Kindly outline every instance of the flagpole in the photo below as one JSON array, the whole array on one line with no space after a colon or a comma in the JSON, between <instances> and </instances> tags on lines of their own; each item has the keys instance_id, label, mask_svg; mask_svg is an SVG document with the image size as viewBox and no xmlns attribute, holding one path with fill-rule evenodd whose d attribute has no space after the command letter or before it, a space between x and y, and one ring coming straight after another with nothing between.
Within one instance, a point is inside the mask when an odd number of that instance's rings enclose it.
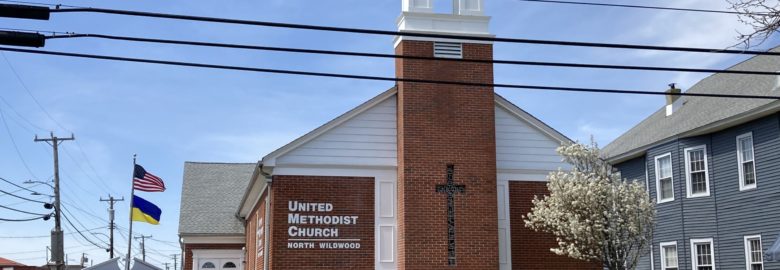
<instances>
[{"instance_id":1,"label":"flagpole","mask_svg":"<svg viewBox=\"0 0 780 270\"><path fill-rule=\"evenodd\" d=\"M125 270L130 270L130 265L132 242L133 237L132 232L132 224L133 226L132 217L133 208L134 188L134 176L131 179L131 191L130 198L129 221L129 225L128 248L126 258L126 265ZM133 154L133 174L135 173L136 159L137 154Z\"/></svg>"}]
</instances>

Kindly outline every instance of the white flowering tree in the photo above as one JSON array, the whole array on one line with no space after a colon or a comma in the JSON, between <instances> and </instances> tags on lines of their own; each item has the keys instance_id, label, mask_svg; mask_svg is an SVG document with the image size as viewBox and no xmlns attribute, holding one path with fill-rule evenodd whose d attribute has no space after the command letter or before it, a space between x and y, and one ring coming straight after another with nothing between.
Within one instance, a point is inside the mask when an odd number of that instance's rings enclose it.
<instances>
[{"instance_id":1,"label":"white flowering tree","mask_svg":"<svg viewBox=\"0 0 780 270\"><path fill-rule=\"evenodd\" d=\"M649 251L653 230L655 214L654 204L642 183L621 179L610 164L601 158L600 151L596 145L571 144L558 147L557 152L569 163L573 165L573 169L569 171L560 170L547 176L550 194L541 198L534 197L532 210L525 218L525 225L532 230L554 234L558 242L558 246L550 250L554 253L581 260L602 262L607 269L616 270L629 270L636 269L639 257Z\"/></svg>"}]
</instances>

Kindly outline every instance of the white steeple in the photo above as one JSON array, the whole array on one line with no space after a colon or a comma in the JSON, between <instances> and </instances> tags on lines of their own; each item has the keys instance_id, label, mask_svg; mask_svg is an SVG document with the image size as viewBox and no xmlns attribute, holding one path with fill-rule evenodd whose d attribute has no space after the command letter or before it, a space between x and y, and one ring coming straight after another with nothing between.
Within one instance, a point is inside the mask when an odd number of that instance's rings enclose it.
<instances>
[{"instance_id":1,"label":"white steeple","mask_svg":"<svg viewBox=\"0 0 780 270\"><path fill-rule=\"evenodd\" d=\"M481 36L485 36L492 37L488 29L490 18L489 16L484 16L484 0L452 0L452 13L434 13L434 4L435 0L402 0L402 12L397 21L398 31L462 35ZM453 41L457 42L457 40L452 40L416 37L396 37L396 45L402 40ZM470 41L470 43L489 43L491 42Z\"/></svg>"},{"instance_id":2,"label":"white steeple","mask_svg":"<svg viewBox=\"0 0 780 270\"><path fill-rule=\"evenodd\" d=\"M433 0L402 0L402 12L412 12L429 13L433 13Z\"/></svg>"}]
</instances>

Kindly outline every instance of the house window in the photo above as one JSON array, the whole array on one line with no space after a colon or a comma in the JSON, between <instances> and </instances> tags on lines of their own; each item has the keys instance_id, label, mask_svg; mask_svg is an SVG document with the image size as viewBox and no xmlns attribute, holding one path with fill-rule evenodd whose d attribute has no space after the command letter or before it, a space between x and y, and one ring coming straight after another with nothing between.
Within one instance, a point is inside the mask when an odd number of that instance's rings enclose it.
<instances>
[{"instance_id":1,"label":"house window","mask_svg":"<svg viewBox=\"0 0 780 270\"><path fill-rule=\"evenodd\" d=\"M661 270L678 270L678 263L677 242L665 242L660 244L661 264Z\"/></svg>"},{"instance_id":2,"label":"house window","mask_svg":"<svg viewBox=\"0 0 780 270\"><path fill-rule=\"evenodd\" d=\"M763 255L761 239L761 235L756 235L752 236L746 236L744 241L745 247L746 269L749 270L763 270Z\"/></svg>"},{"instance_id":3,"label":"house window","mask_svg":"<svg viewBox=\"0 0 780 270\"><path fill-rule=\"evenodd\" d=\"M657 198L658 203L668 202L674 200L674 191L672 171L672 166L671 153L666 154L662 155L655 158L656 176Z\"/></svg>"},{"instance_id":4,"label":"house window","mask_svg":"<svg viewBox=\"0 0 780 270\"><path fill-rule=\"evenodd\" d=\"M740 190L744 190L756 188L756 180L754 156L753 140L752 133L747 133L737 137L737 145L738 165L740 186Z\"/></svg>"},{"instance_id":5,"label":"house window","mask_svg":"<svg viewBox=\"0 0 780 270\"><path fill-rule=\"evenodd\" d=\"M707 158L706 145L694 147L685 149L686 167L686 174L688 197L709 196L709 182L707 168Z\"/></svg>"},{"instance_id":6,"label":"house window","mask_svg":"<svg viewBox=\"0 0 780 270\"><path fill-rule=\"evenodd\" d=\"M692 261L693 270L714 270L714 249L712 239L691 239Z\"/></svg>"},{"instance_id":7,"label":"house window","mask_svg":"<svg viewBox=\"0 0 780 270\"><path fill-rule=\"evenodd\" d=\"M227 268L235 268L237 267L235 263L231 262L226 262L223 266L222 268L224 269Z\"/></svg>"},{"instance_id":8,"label":"house window","mask_svg":"<svg viewBox=\"0 0 780 270\"><path fill-rule=\"evenodd\" d=\"M211 269L216 268L214 264L215 263L209 262L204 263L201 267L201 268L206 269Z\"/></svg>"}]
</instances>

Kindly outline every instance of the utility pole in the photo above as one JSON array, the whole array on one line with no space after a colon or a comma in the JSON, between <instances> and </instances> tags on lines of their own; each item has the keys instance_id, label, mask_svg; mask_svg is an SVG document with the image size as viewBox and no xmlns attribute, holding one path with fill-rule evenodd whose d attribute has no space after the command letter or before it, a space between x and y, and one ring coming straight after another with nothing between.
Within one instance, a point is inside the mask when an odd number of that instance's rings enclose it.
<instances>
[{"instance_id":1,"label":"utility pole","mask_svg":"<svg viewBox=\"0 0 780 270\"><path fill-rule=\"evenodd\" d=\"M169 263L165 262L167 263L164 263L165 266L165 270L169 270Z\"/></svg>"},{"instance_id":2,"label":"utility pole","mask_svg":"<svg viewBox=\"0 0 780 270\"><path fill-rule=\"evenodd\" d=\"M173 258L174 266L174 270L177 270L177 256L180 254L173 254L171 255Z\"/></svg>"},{"instance_id":3,"label":"utility pole","mask_svg":"<svg viewBox=\"0 0 780 270\"><path fill-rule=\"evenodd\" d=\"M120 201L124 201L124 198L118 199L116 199L112 196L110 194L108 199L106 199L100 198L100 201L108 202L109 204L109 210L108 208L109 216L109 229L110 233L109 240L110 240L109 245L110 259L113 259L114 255L114 230L115 226L114 221L114 206L115 202Z\"/></svg>"},{"instance_id":4,"label":"utility pole","mask_svg":"<svg viewBox=\"0 0 780 270\"><path fill-rule=\"evenodd\" d=\"M45 142L50 145L53 149L54 173L54 190L55 226L51 233L52 259L54 262L56 270L63 270L66 263L63 261L64 253L64 246L63 233L61 227L61 211L60 202L59 173L58 150L58 145L64 141L75 140L73 134L68 138L57 138L51 131L50 138L39 139L37 135L36 135L33 142Z\"/></svg>"},{"instance_id":5,"label":"utility pole","mask_svg":"<svg viewBox=\"0 0 780 270\"><path fill-rule=\"evenodd\" d=\"M141 239L141 245L142 259L145 263L145 240L146 238L150 238L152 237L151 235L147 236L141 235L142 236L134 237L132 238L137 239Z\"/></svg>"}]
</instances>

